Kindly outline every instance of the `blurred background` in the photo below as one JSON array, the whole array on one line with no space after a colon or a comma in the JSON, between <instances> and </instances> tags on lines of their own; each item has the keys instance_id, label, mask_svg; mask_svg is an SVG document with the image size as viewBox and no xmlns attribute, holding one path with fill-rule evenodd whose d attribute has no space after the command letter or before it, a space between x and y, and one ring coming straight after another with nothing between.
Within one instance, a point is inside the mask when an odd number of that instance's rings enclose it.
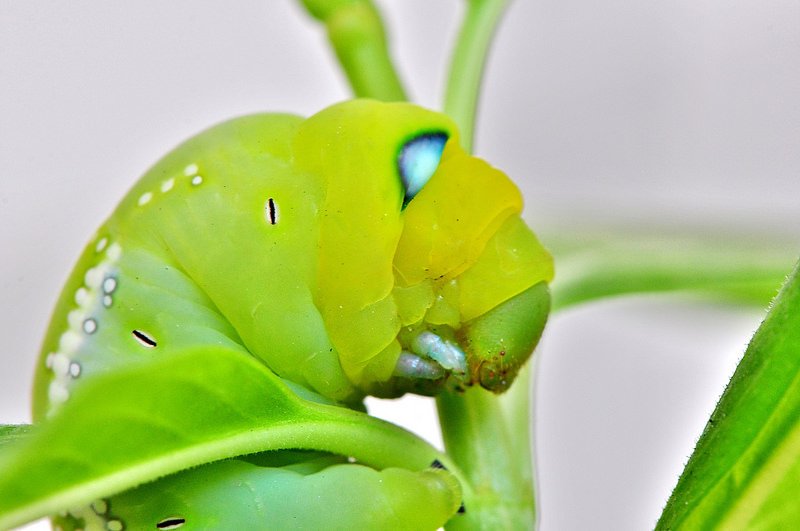
<instances>
[{"instance_id":1,"label":"blurred background","mask_svg":"<svg viewBox=\"0 0 800 531\"><path fill-rule=\"evenodd\" d=\"M794 0L604 0L519 0L511 5L490 56L477 130L476 153L504 170L521 185L527 200L526 218L544 238L572 239L586 229L649 234L695 232L777 239L793 257L800 242L800 4ZM320 28L289 0L95 2L76 0L66 3L0 0L0 423L29 422L29 388L39 344L58 293L82 247L138 176L175 144L212 124L238 114L271 110L310 114L349 95ZM652 527L707 418L763 312L761 308L735 308L670 297L620 298L567 311L553 318L537 353L534 428L538 463L539 509L542 530L632 530ZM379 0L388 25L394 53L414 101L439 108L449 52L462 10L457 0ZM371 409L441 444L431 400L413 397L399 401L370 401Z\"/></svg>"}]
</instances>

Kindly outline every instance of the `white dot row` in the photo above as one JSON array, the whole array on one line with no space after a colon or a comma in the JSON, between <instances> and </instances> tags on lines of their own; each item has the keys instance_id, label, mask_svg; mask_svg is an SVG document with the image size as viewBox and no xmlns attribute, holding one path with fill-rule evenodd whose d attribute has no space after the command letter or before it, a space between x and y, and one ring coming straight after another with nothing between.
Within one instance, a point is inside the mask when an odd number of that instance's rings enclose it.
<instances>
[{"instance_id":1,"label":"white dot row","mask_svg":"<svg viewBox=\"0 0 800 531\"><path fill-rule=\"evenodd\" d=\"M183 173L186 177L191 177L191 184L194 186L198 186L203 183L203 177L198 174L199 170L197 164L193 163L185 166ZM162 193L166 193L173 189L175 182L175 178L171 177L162 182L159 188ZM139 206L143 206L147 204L152 200L154 196L153 192L149 191L144 193L139 197L137 202Z\"/></svg>"},{"instance_id":2,"label":"white dot row","mask_svg":"<svg viewBox=\"0 0 800 531\"><path fill-rule=\"evenodd\" d=\"M53 373L54 377L49 386L48 395L52 406L66 401L69 397L68 382L81 376L82 366L71 357L80 349L86 337L97 332L99 325L96 315L98 295L102 306L108 308L113 304L112 294L117 289L117 279L112 276L113 267L122 255L121 246L116 242L109 244L108 237L101 237L95 245L95 252L99 254L105 252L103 259L84 273L83 284L75 291L73 298L77 307L67 314L67 329L60 335L57 350L47 355L44 363Z\"/></svg>"}]
</instances>

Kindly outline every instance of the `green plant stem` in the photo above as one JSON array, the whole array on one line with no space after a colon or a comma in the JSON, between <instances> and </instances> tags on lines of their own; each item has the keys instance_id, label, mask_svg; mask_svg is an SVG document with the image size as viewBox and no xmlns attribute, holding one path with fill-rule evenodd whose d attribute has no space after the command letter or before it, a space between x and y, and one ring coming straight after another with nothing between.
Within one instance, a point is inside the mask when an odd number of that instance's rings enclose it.
<instances>
[{"instance_id":1,"label":"green plant stem","mask_svg":"<svg viewBox=\"0 0 800 531\"><path fill-rule=\"evenodd\" d=\"M551 287L553 298L553 311L559 311L581 303L624 294L667 292L688 292L765 306L776 293L795 259L793 245L776 240L738 238L734 239L708 235L701 237L671 236L655 236L651 233L641 236L633 235L611 238L581 234L569 240L564 239L547 243L558 264L556 277Z\"/></svg>"},{"instance_id":2,"label":"green plant stem","mask_svg":"<svg viewBox=\"0 0 800 531\"><path fill-rule=\"evenodd\" d=\"M489 49L498 24L509 0L468 0L467 9L452 57L444 104L444 112L454 119L460 130L464 149L468 151L472 151L474 125L484 66Z\"/></svg>"},{"instance_id":3,"label":"green plant stem","mask_svg":"<svg viewBox=\"0 0 800 531\"><path fill-rule=\"evenodd\" d=\"M498 397L477 386L462 393L446 392L437 397L437 402L443 437L448 454L459 466L471 485L471 489L465 492L464 503L465 513L448 522L448 529L531 529L535 523L535 514L530 477L530 451L527 444L529 419L524 418L524 437L519 437L519 428L510 433L506 421L506 414ZM520 449L520 441L524 447Z\"/></svg>"},{"instance_id":4,"label":"green plant stem","mask_svg":"<svg viewBox=\"0 0 800 531\"><path fill-rule=\"evenodd\" d=\"M499 397L500 405L510 437L510 453L515 456L517 466L516 470L520 487L525 490L519 495L533 501L534 491L533 464L531 452L532 444L531 430L532 426L532 393L534 366L533 359L529 361L519 373L515 382L507 392Z\"/></svg>"},{"instance_id":5,"label":"green plant stem","mask_svg":"<svg viewBox=\"0 0 800 531\"><path fill-rule=\"evenodd\" d=\"M325 24L330 42L356 96L388 101L406 101L406 95L389 53L385 30L379 13L371 1L365 0L302 0L303 4L310 14Z\"/></svg>"}]
</instances>

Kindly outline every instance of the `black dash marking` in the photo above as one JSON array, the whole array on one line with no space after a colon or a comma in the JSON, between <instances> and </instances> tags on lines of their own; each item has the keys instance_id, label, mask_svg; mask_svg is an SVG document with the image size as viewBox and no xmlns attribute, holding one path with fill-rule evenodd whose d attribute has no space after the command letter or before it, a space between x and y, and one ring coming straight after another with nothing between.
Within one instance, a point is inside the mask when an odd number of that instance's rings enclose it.
<instances>
[{"instance_id":1,"label":"black dash marking","mask_svg":"<svg viewBox=\"0 0 800 531\"><path fill-rule=\"evenodd\" d=\"M431 468L438 469L447 470L443 463L442 463L437 459L436 459L430 464Z\"/></svg>"},{"instance_id":2,"label":"black dash marking","mask_svg":"<svg viewBox=\"0 0 800 531\"><path fill-rule=\"evenodd\" d=\"M179 528L185 524L186 520L181 517L171 517L164 519L157 523L156 526L159 529L166 530Z\"/></svg>"},{"instance_id":3,"label":"black dash marking","mask_svg":"<svg viewBox=\"0 0 800 531\"><path fill-rule=\"evenodd\" d=\"M273 225L277 224L278 216L277 209L273 198L270 197L268 200L268 215L270 223Z\"/></svg>"},{"instance_id":4,"label":"black dash marking","mask_svg":"<svg viewBox=\"0 0 800 531\"><path fill-rule=\"evenodd\" d=\"M457 514L464 514L466 513L466 509L464 504L463 501L462 502L457 512L459 513Z\"/></svg>"},{"instance_id":5,"label":"black dash marking","mask_svg":"<svg viewBox=\"0 0 800 531\"><path fill-rule=\"evenodd\" d=\"M148 348L155 348L157 345L156 341L145 333L139 330L133 330L132 333L136 340L140 342L144 346Z\"/></svg>"}]
</instances>

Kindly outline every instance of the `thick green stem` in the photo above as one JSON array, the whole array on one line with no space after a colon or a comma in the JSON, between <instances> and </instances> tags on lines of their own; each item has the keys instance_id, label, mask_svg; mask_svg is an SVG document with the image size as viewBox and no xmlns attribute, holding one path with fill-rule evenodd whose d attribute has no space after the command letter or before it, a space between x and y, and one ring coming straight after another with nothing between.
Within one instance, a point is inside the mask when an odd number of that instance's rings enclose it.
<instances>
[{"instance_id":1,"label":"thick green stem","mask_svg":"<svg viewBox=\"0 0 800 531\"><path fill-rule=\"evenodd\" d=\"M511 452L515 457L517 465L516 470L520 484L520 486L527 491L519 495L533 501L534 489L531 429L532 431L532 408L533 360L530 360L520 372L511 388L504 394L499 397L501 407L510 436Z\"/></svg>"},{"instance_id":2,"label":"thick green stem","mask_svg":"<svg viewBox=\"0 0 800 531\"><path fill-rule=\"evenodd\" d=\"M331 44L356 96L372 98L387 101L406 101L406 95L389 54L384 26L378 12L373 3L367 0L301 0L310 14L325 24Z\"/></svg>"},{"instance_id":3,"label":"thick green stem","mask_svg":"<svg viewBox=\"0 0 800 531\"><path fill-rule=\"evenodd\" d=\"M530 475L530 452L527 444L529 420L525 417L522 431L518 426L510 430L506 422L506 414L498 397L481 388L473 388L461 393L447 392L436 398L446 451L459 466L471 485L471 490L465 493L464 505L465 513L448 522L448 529L531 529L535 523L535 513ZM520 430L525 434L521 441L519 437Z\"/></svg>"},{"instance_id":4,"label":"thick green stem","mask_svg":"<svg viewBox=\"0 0 800 531\"><path fill-rule=\"evenodd\" d=\"M793 244L776 239L747 237L727 238L722 235L697 237L648 233L644 235L630 234L624 237L592 236L586 230L573 238L545 239L558 264L558 272L551 287L554 311L559 311L574 305L598 299L628 294L683 291L765 306L774 295L795 259Z\"/></svg>"},{"instance_id":5,"label":"thick green stem","mask_svg":"<svg viewBox=\"0 0 800 531\"><path fill-rule=\"evenodd\" d=\"M508 0L469 0L465 16L451 61L450 72L445 95L444 112L454 119L460 129L463 147L468 151L472 149L474 125L478 100L486 57L498 23L508 3Z\"/></svg>"}]
</instances>

